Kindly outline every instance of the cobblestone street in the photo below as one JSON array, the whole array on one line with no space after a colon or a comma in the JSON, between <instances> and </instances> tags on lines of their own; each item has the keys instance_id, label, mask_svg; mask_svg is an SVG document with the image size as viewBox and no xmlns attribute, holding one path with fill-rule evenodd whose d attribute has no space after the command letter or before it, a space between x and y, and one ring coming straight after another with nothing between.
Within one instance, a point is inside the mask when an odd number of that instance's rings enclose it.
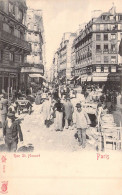
<instances>
[{"instance_id":1,"label":"cobblestone street","mask_svg":"<svg viewBox=\"0 0 122 195\"><path fill-rule=\"evenodd\" d=\"M43 105L37 105L33 104L33 111L31 115L30 115L27 113L26 112L19 115L16 114L16 115L21 121L21 127L23 134L24 143L22 145L20 141L18 144L18 148L20 148L21 146L25 146L32 145L30 146L34 147L34 151L47 150L52 150L71 151L75 151L82 150L82 147L78 145L78 142L76 138L75 140L75 133L77 132L76 128L72 129L65 129L64 127L63 131L55 131L54 128L54 124L53 124L48 128L44 125L43 114L44 113L40 113L41 107ZM88 143L88 140L87 143L85 150L95 150L95 146ZM1 139L0 143L2 144L4 143L2 139ZM2 129L0 129L1 133L1 137L2 135ZM78 101L79 97L78 99L73 99L76 101Z\"/></svg>"}]
</instances>

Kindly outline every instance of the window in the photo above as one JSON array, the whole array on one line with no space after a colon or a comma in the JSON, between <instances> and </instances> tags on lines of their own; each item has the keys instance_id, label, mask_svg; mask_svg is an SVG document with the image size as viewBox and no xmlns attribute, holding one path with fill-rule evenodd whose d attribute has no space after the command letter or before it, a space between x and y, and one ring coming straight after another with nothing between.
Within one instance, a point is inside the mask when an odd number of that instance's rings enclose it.
<instances>
[{"instance_id":1,"label":"window","mask_svg":"<svg viewBox=\"0 0 122 195\"><path fill-rule=\"evenodd\" d=\"M115 44L111 44L111 51L115 51L116 47L115 48Z\"/></svg>"},{"instance_id":2,"label":"window","mask_svg":"<svg viewBox=\"0 0 122 195\"><path fill-rule=\"evenodd\" d=\"M22 31L20 31L20 39L24 39L24 35Z\"/></svg>"},{"instance_id":3,"label":"window","mask_svg":"<svg viewBox=\"0 0 122 195\"><path fill-rule=\"evenodd\" d=\"M101 49L101 45L96 45L96 51L99 51Z\"/></svg>"},{"instance_id":4,"label":"window","mask_svg":"<svg viewBox=\"0 0 122 195\"><path fill-rule=\"evenodd\" d=\"M9 27L10 31L10 34L14 35L14 27L12 26Z\"/></svg>"},{"instance_id":5,"label":"window","mask_svg":"<svg viewBox=\"0 0 122 195\"><path fill-rule=\"evenodd\" d=\"M9 12L12 13L14 12L14 7L12 3L9 3Z\"/></svg>"},{"instance_id":6,"label":"window","mask_svg":"<svg viewBox=\"0 0 122 195\"><path fill-rule=\"evenodd\" d=\"M3 50L0 50L0 61L4 60L3 59Z\"/></svg>"},{"instance_id":7,"label":"window","mask_svg":"<svg viewBox=\"0 0 122 195\"><path fill-rule=\"evenodd\" d=\"M102 19L105 20L107 16L105 14L104 16L103 14Z\"/></svg>"},{"instance_id":8,"label":"window","mask_svg":"<svg viewBox=\"0 0 122 195\"><path fill-rule=\"evenodd\" d=\"M110 20L113 20L114 18L114 16L112 14L110 17Z\"/></svg>"},{"instance_id":9,"label":"window","mask_svg":"<svg viewBox=\"0 0 122 195\"><path fill-rule=\"evenodd\" d=\"M116 56L111 56L111 63L116 63Z\"/></svg>"},{"instance_id":10,"label":"window","mask_svg":"<svg viewBox=\"0 0 122 195\"><path fill-rule=\"evenodd\" d=\"M14 54L15 53L11 52L9 54L9 60L12 62L14 62Z\"/></svg>"},{"instance_id":11,"label":"window","mask_svg":"<svg viewBox=\"0 0 122 195\"><path fill-rule=\"evenodd\" d=\"M122 24L120 24L120 30L122 30Z\"/></svg>"},{"instance_id":12,"label":"window","mask_svg":"<svg viewBox=\"0 0 122 195\"><path fill-rule=\"evenodd\" d=\"M116 39L116 34L111 34L111 39Z\"/></svg>"},{"instance_id":13,"label":"window","mask_svg":"<svg viewBox=\"0 0 122 195\"><path fill-rule=\"evenodd\" d=\"M96 24L96 30L100 30L100 24Z\"/></svg>"},{"instance_id":14,"label":"window","mask_svg":"<svg viewBox=\"0 0 122 195\"><path fill-rule=\"evenodd\" d=\"M100 63L101 61L101 56L96 56L96 62Z\"/></svg>"},{"instance_id":15,"label":"window","mask_svg":"<svg viewBox=\"0 0 122 195\"><path fill-rule=\"evenodd\" d=\"M21 10L19 10L19 20L21 20L22 22L23 18L23 11Z\"/></svg>"},{"instance_id":16,"label":"window","mask_svg":"<svg viewBox=\"0 0 122 195\"><path fill-rule=\"evenodd\" d=\"M108 24L104 24L104 30L108 30Z\"/></svg>"},{"instance_id":17,"label":"window","mask_svg":"<svg viewBox=\"0 0 122 195\"><path fill-rule=\"evenodd\" d=\"M113 24L111 24L111 30L117 30L118 26L119 25Z\"/></svg>"},{"instance_id":18,"label":"window","mask_svg":"<svg viewBox=\"0 0 122 195\"><path fill-rule=\"evenodd\" d=\"M96 34L96 39L97 41L101 40L101 35L100 34Z\"/></svg>"},{"instance_id":19,"label":"window","mask_svg":"<svg viewBox=\"0 0 122 195\"><path fill-rule=\"evenodd\" d=\"M108 63L109 61L109 60L108 56L104 56L104 63Z\"/></svg>"},{"instance_id":20,"label":"window","mask_svg":"<svg viewBox=\"0 0 122 195\"><path fill-rule=\"evenodd\" d=\"M24 60L23 55L19 55L19 62L22 63L23 63Z\"/></svg>"},{"instance_id":21,"label":"window","mask_svg":"<svg viewBox=\"0 0 122 195\"><path fill-rule=\"evenodd\" d=\"M104 44L104 50L108 50L108 44Z\"/></svg>"},{"instance_id":22,"label":"window","mask_svg":"<svg viewBox=\"0 0 122 195\"><path fill-rule=\"evenodd\" d=\"M9 25L5 23L3 23L3 30L7 32L11 31L9 29Z\"/></svg>"},{"instance_id":23,"label":"window","mask_svg":"<svg viewBox=\"0 0 122 195\"><path fill-rule=\"evenodd\" d=\"M108 34L104 34L104 39L105 41L108 40Z\"/></svg>"},{"instance_id":24,"label":"window","mask_svg":"<svg viewBox=\"0 0 122 195\"><path fill-rule=\"evenodd\" d=\"M122 15L120 15L120 20L122 20Z\"/></svg>"}]
</instances>

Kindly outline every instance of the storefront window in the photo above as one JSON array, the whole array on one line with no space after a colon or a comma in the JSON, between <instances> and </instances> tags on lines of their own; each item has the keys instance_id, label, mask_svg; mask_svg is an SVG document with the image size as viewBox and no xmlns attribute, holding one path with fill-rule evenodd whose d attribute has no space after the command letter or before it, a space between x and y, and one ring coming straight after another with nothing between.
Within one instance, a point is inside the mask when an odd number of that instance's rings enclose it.
<instances>
[{"instance_id":1,"label":"storefront window","mask_svg":"<svg viewBox=\"0 0 122 195\"><path fill-rule=\"evenodd\" d=\"M111 67L111 72L116 72L116 67L114 66Z\"/></svg>"},{"instance_id":2,"label":"storefront window","mask_svg":"<svg viewBox=\"0 0 122 195\"><path fill-rule=\"evenodd\" d=\"M96 72L101 72L101 67L96 67Z\"/></svg>"},{"instance_id":3,"label":"storefront window","mask_svg":"<svg viewBox=\"0 0 122 195\"><path fill-rule=\"evenodd\" d=\"M108 72L108 67L106 65L104 68L104 72Z\"/></svg>"}]
</instances>

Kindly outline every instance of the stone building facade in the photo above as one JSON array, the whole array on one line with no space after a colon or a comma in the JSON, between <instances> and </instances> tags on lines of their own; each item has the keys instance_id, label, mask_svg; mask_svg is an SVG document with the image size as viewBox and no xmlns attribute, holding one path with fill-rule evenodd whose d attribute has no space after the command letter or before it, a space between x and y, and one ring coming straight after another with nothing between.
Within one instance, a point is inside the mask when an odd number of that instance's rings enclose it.
<instances>
[{"instance_id":1,"label":"stone building facade","mask_svg":"<svg viewBox=\"0 0 122 195\"><path fill-rule=\"evenodd\" d=\"M114 6L107 12L105 12L96 17L94 17L86 24L84 29L81 29L80 33L79 34L75 39L73 43L72 50L72 65L74 68L73 75L77 76L81 79L81 83L86 81L89 82L96 82L100 83L102 82L106 82L108 77L108 74L112 73L115 74L118 70L118 66L120 63L119 47L122 36L122 13L116 13L116 10Z\"/></svg>"},{"instance_id":2,"label":"stone building facade","mask_svg":"<svg viewBox=\"0 0 122 195\"><path fill-rule=\"evenodd\" d=\"M12 92L12 90L17 90L20 86L20 77L21 67L25 65L24 64L26 56L30 53L31 49L31 44L29 44L26 40L26 24L25 26L26 18L26 13L27 9L26 2L25 0L0 0L0 93L2 93L2 91L8 92Z\"/></svg>"},{"instance_id":3,"label":"stone building facade","mask_svg":"<svg viewBox=\"0 0 122 195\"><path fill-rule=\"evenodd\" d=\"M71 71L72 69L71 64L72 66L71 61L71 56L72 48L71 50L73 42L73 41L76 36L76 33L75 33L68 32L63 34L62 40L60 44L60 46L56 52L57 57L56 58L56 62L58 63L54 65L56 66L57 64L57 74L58 78L60 81L60 83L65 83L65 84L70 80L71 76Z\"/></svg>"},{"instance_id":4,"label":"stone building facade","mask_svg":"<svg viewBox=\"0 0 122 195\"><path fill-rule=\"evenodd\" d=\"M27 41L31 44L32 48L31 54L27 56L26 63L26 68L23 68L22 71L23 77L25 74L28 79L28 82L35 81L39 82L39 78L41 78L41 75L44 75L45 54L45 47L44 30L43 21L42 10L34 10L29 8L27 11L27 17L26 21L27 29Z\"/></svg>"}]
</instances>

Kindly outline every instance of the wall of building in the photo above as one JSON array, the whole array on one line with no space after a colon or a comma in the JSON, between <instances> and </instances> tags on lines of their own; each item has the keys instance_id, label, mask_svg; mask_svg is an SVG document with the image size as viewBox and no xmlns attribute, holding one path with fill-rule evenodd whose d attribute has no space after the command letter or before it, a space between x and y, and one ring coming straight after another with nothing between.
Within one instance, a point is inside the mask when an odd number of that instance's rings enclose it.
<instances>
[{"instance_id":1,"label":"wall of building","mask_svg":"<svg viewBox=\"0 0 122 195\"><path fill-rule=\"evenodd\" d=\"M12 92L13 89L18 89L19 87L20 79L19 81L20 76L20 72L21 66L24 66L24 59L26 56L31 50L31 45L25 40L26 38L26 29L25 22L26 12L27 8L25 0L9 0L11 1L5 0L0 0L0 82L1 80L0 89L0 94L4 89L7 93L9 88L9 92Z\"/></svg>"}]
</instances>

